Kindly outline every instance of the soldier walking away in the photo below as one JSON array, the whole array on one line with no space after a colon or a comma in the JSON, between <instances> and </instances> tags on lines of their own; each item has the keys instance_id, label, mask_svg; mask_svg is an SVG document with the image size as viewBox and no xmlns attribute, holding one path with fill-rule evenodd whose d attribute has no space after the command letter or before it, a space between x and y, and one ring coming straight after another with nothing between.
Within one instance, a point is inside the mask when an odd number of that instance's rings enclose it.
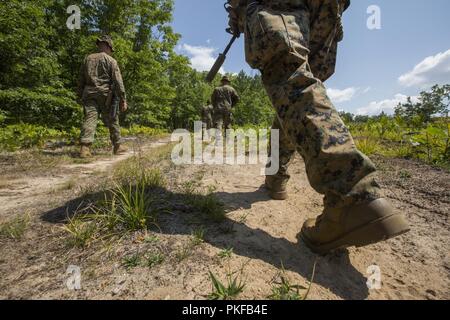
<instances>
[{"instance_id":1,"label":"soldier walking away","mask_svg":"<svg viewBox=\"0 0 450 320\"><path fill-rule=\"evenodd\" d=\"M334 73L338 43L343 37L341 16L350 4L350 0L228 0L230 30L234 35L245 34L245 49L246 59L250 66L261 71L263 83L276 111L277 117L274 127L280 129L280 172L266 181L268 188L275 197L285 198L285 187L288 179L287 166L294 152L298 152L304 159L308 178L311 185L317 192L324 195L324 210L320 216L305 222L299 236L312 251L321 254L326 254L339 248L364 246L394 237L410 231L408 225L403 216L394 212L390 204L383 196L375 177L376 169L370 159L356 148L353 138L328 97L323 82Z\"/></svg>"},{"instance_id":2,"label":"soldier walking away","mask_svg":"<svg viewBox=\"0 0 450 320\"><path fill-rule=\"evenodd\" d=\"M206 129L211 129L213 126L213 106L212 106L210 101L207 101L207 105L202 107L202 121L206 127Z\"/></svg>"},{"instance_id":3,"label":"soldier walking away","mask_svg":"<svg viewBox=\"0 0 450 320\"><path fill-rule=\"evenodd\" d=\"M232 110L239 101L240 100L239 96L236 91L231 85L230 79L226 76L224 76L221 81L221 86L217 87L214 91L211 99L213 107L213 117L214 127L221 130L224 129L230 129L232 122Z\"/></svg>"},{"instance_id":4,"label":"soldier walking away","mask_svg":"<svg viewBox=\"0 0 450 320\"><path fill-rule=\"evenodd\" d=\"M81 132L81 143L80 158L87 158L91 156L91 146L94 141L99 114L106 127L108 127L110 134L110 138L113 145L113 152L116 156L126 151L123 146L120 131L118 107L122 113L128 109L127 105L125 89L121 73L117 61L110 56L114 51L113 42L110 36L105 35L98 38L96 43L100 53L92 54L86 57L81 68L78 90L78 95L84 107L84 120Z\"/></svg>"}]
</instances>

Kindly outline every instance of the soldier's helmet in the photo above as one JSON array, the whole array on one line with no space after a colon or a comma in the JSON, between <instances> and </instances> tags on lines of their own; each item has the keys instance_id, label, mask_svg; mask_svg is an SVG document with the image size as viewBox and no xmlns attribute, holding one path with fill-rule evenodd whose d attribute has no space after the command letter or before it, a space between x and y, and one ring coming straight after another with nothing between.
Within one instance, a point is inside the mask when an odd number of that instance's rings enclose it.
<instances>
[{"instance_id":1,"label":"soldier's helmet","mask_svg":"<svg viewBox=\"0 0 450 320\"><path fill-rule=\"evenodd\" d=\"M113 41L111 37L112 36L107 35L103 35L98 38L97 37L96 43L97 45L102 42L107 43L108 45L114 53L114 48Z\"/></svg>"},{"instance_id":2,"label":"soldier's helmet","mask_svg":"<svg viewBox=\"0 0 450 320\"><path fill-rule=\"evenodd\" d=\"M222 83L231 83L231 82L228 76L223 76L221 80Z\"/></svg>"}]
</instances>

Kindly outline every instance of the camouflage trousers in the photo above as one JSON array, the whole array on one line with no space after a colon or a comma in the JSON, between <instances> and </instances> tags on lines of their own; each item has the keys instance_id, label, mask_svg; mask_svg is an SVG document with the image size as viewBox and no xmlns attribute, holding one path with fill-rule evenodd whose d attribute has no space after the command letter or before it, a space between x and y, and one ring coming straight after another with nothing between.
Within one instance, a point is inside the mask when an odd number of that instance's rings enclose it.
<instances>
[{"instance_id":1,"label":"camouflage trousers","mask_svg":"<svg viewBox=\"0 0 450 320\"><path fill-rule=\"evenodd\" d=\"M296 148L294 144L290 140L288 136L283 132L281 124L277 116L275 119L272 126L272 130L279 130L279 170L276 175L278 177L282 179L290 179L289 166L296 152ZM269 156L271 156L272 145L270 145ZM266 165L269 169L271 166L271 161Z\"/></svg>"},{"instance_id":2,"label":"camouflage trousers","mask_svg":"<svg viewBox=\"0 0 450 320\"><path fill-rule=\"evenodd\" d=\"M319 193L324 195L324 203L326 207L338 208L374 200L381 197L379 186L374 177L376 170L374 164L356 148L354 140L327 95L324 85L312 74L308 63L309 25L309 16L306 9L298 9L293 16L292 11L278 12L259 6L247 13L246 42L246 57L251 66L261 69L263 83L276 111L278 121L275 121L275 128L280 127L280 175L288 177L287 168L294 151L298 151L304 160L308 179L312 187Z\"/></svg>"},{"instance_id":3,"label":"camouflage trousers","mask_svg":"<svg viewBox=\"0 0 450 320\"><path fill-rule=\"evenodd\" d=\"M122 143L119 121L119 117L118 113L114 116L112 115L111 108L107 108L105 105L106 101L106 97L101 95L96 96L91 96L84 98L83 105L84 103L84 120L81 132L81 144L91 144L94 142L97 125L99 116L100 116L105 126L109 128L111 142L114 145Z\"/></svg>"},{"instance_id":4,"label":"camouflage trousers","mask_svg":"<svg viewBox=\"0 0 450 320\"><path fill-rule=\"evenodd\" d=\"M232 112L220 111L218 112L214 112L213 120L214 124L214 128L219 129L231 129L232 121Z\"/></svg>"}]
</instances>

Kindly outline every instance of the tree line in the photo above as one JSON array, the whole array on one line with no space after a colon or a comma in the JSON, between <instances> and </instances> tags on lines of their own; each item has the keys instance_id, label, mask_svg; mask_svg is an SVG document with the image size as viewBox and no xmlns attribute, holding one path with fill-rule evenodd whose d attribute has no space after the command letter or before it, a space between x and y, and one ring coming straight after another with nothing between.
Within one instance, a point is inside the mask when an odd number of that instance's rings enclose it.
<instances>
[{"instance_id":1,"label":"tree line","mask_svg":"<svg viewBox=\"0 0 450 320\"><path fill-rule=\"evenodd\" d=\"M217 82L210 85L204 82L205 74L192 69L188 58L175 52L175 48L181 37L170 27L174 6L173 0L100 0L96 1L88 0L12 0L0 2L0 110L0 124L4 125L22 122L46 126L51 128L64 129L79 126L82 116L82 109L75 96L80 67L85 55L96 51L95 40L100 34L109 34L113 37L116 49L114 56L118 61L123 73L130 109L121 119L125 127L133 124L163 129L190 128L195 120L200 120L202 106L206 104ZM238 125L270 123L273 116L270 104L258 75L251 77L242 72L238 75L232 76L235 86L243 95L243 99L234 114ZM70 30L66 25L68 7L74 3L81 9L81 30Z\"/></svg>"}]
</instances>

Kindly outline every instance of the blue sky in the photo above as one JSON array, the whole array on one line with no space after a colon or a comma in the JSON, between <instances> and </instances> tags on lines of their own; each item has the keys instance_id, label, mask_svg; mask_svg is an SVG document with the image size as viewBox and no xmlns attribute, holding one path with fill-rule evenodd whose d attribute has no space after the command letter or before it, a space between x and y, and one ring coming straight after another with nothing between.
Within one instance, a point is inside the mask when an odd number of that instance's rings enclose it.
<instances>
[{"instance_id":1,"label":"blue sky","mask_svg":"<svg viewBox=\"0 0 450 320\"><path fill-rule=\"evenodd\" d=\"M336 74L326 84L329 94L339 110L344 110L360 114L377 114L383 111L392 113L394 107L408 96L416 97L421 90L427 89L434 83L450 83L450 0L353 0L351 6L344 16L345 40L340 44ZM220 51L224 48L230 37L224 30L227 25L227 15L223 8L223 0L175 0L174 29L183 36L177 50L191 58L191 65L201 71L206 70L211 66ZM236 73L242 70L250 74L257 72L247 66L244 57L243 36L231 50L224 66L224 71ZM381 11L381 30L369 30L366 23L370 16L366 11L370 5L377 5Z\"/></svg>"}]
</instances>

